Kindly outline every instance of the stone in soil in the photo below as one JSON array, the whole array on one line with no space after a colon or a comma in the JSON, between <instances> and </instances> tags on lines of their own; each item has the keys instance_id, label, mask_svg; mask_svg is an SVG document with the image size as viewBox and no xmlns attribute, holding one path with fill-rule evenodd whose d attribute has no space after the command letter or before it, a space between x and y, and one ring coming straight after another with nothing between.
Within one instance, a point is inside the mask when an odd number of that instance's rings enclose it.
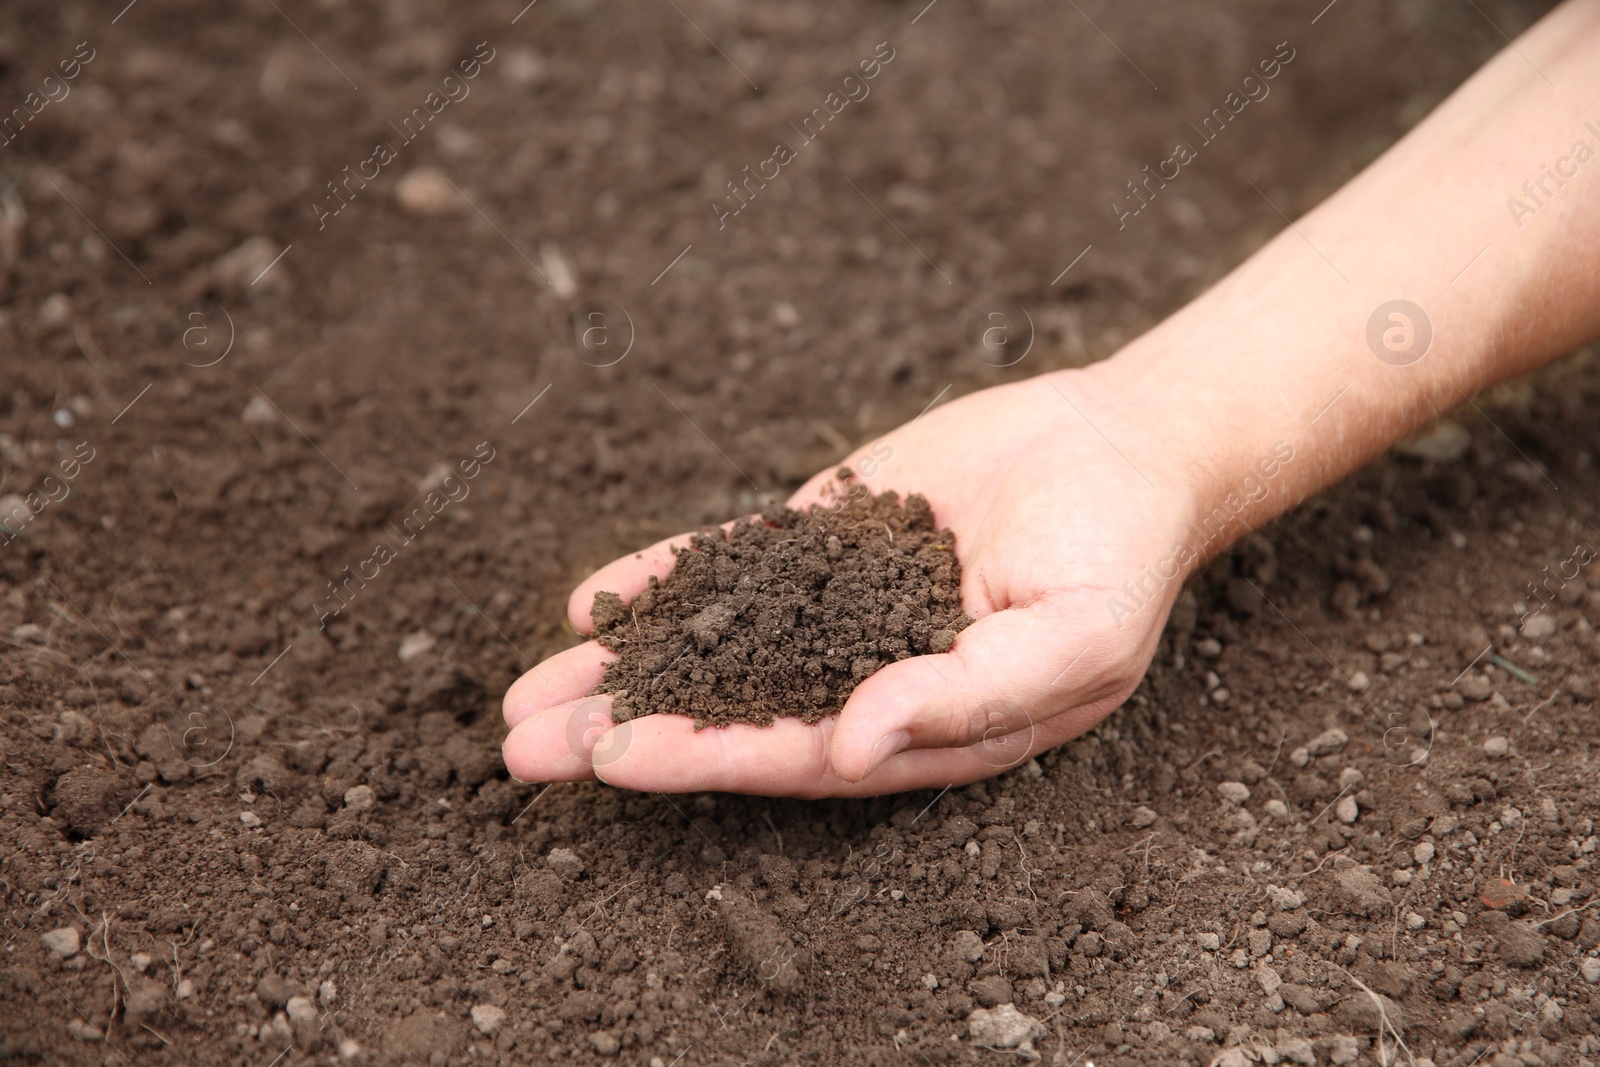
<instances>
[{"instance_id":1,"label":"stone in soil","mask_svg":"<svg viewBox=\"0 0 1600 1067\"><path fill-rule=\"evenodd\" d=\"M768 724L785 715L813 723L840 710L857 684L884 665L911 656L946 651L970 620L960 609L960 574L952 534L937 527L926 499L912 494L902 507L894 492L875 496L855 485L831 505L769 511L758 520L742 520L725 534L715 531L697 533L665 579L652 583L628 605L613 593L597 593L593 608L597 640L620 657L608 666L596 692L614 694L612 717L617 723L654 712L692 715L698 725Z\"/></svg>"},{"instance_id":2,"label":"stone in soil","mask_svg":"<svg viewBox=\"0 0 1600 1067\"><path fill-rule=\"evenodd\" d=\"M80 932L74 927L69 926L56 929L41 935L41 942L47 950L63 958L69 958L77 954L81 946Z\"/></svg>"},{"instance_id":3,"label":"stone in soil","mask_svg":"<svg viewBox=\"0 0 1600 1067\"><path fill-rule=\"evenodd\" d=\"M507 1012L501 1007L491 1004L479 1004L472 1008L470 1014L474 1026L478 1031L487 1036L494 1036L503 1026L507 1019Z\"/></svg>"},{"instance_id":4,"label":"stone in soil","mask_svg":"<svg viewBox=\"0 0 1600 1067\"><path fill-rule=\"evenodd\" d=\"M1031 1048L1031 1041L1048 1033L1046 1027L1038 1020L1022 1013L1012 1004L1007 1003L991 1009L977 1009L970 1014L967 1021L969 1035L975 1044L996 1049Z\"/></svg>"}]
</instances>

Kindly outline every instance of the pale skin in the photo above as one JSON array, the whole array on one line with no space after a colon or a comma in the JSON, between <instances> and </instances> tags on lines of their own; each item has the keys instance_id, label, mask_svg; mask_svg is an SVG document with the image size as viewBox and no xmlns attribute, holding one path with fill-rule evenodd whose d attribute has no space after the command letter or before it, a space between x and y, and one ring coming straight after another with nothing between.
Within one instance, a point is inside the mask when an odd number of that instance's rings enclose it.
<instances>
[{"instance_id":1,"label":"pale skin","mask_svg":"<svg viewBox=\"0 0 1600 1067\"><path fill-rule=\"evenodd\" d=\"M804 797L857 796L962 784L988 777L1085 732L1127 699L1145 673L1183 579L1208 556L1342 477L1488 386L1557 358L1600 335L1600 158L1578 161L1578 140L1600 152L1600 0L1568 0L1502 52L1373 165L1193 302L1104 362L977 392L939 407L881 439L893 455L862 481L873 491L921 492L957 538L964 608L975 620L949 652L893 662L865 680L836 718L696 731L688 717L652 714L611 728L608 697L588 698L611 654L592 641L553 656L519 679L505 697L507 768L522 781L602 780L627 789L668 792L709 790ZM593 594L608 589L628 600L669 569L687 534L611 563L577 587L568 606L573 627L590 633ZM1407 362L1405 333L1389 337L1391 360L1377 358L1366 337L1375 308L1399 297L1416 304L1432 324L1433 342L1419 360ZM796 508L822 500L831 467L790 498ZM1207 536L1200 521L1222 506L1229 518L1221 536ZM1287 444L1295 457L1264 478L1260 462Z\"/></svg>"}]
</instances>

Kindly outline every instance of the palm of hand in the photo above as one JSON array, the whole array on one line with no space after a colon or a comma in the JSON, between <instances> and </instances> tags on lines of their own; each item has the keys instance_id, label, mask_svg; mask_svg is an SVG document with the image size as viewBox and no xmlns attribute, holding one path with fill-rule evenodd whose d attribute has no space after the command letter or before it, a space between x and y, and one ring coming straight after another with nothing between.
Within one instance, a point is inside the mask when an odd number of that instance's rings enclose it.
<instances>
[{"instance_id":1,"label":"palm of hand","mask_svg":"<svg viewBox=\"0 0 1600 1067\"><path fill-rule=\"evenodd\" d=\"M664 792L707 790L802 796L864 795L969 782L994 775L1091 727L1125 699L1146 669L1181 576L1156 576L1190 522L1182 491L1152 485L1136 456L1149 448L1120 448L1085 418L1082 390L1095 384L1083 374L1046 377L975 393L922 416L851 458L869 489L923 493L940 523L953 529L963 569L962 606L975 620L949 652L892 663L860 683L840 715L809 727L797 721L696 731L686 716L650 715L611 728L608 697L586 697L611 656L592 641L551 658L520 679L505 698L507 764L520 779L542 781L600 778L618 786ZM608 565L574 591L568 610L577 629L588 631L594 592L610 589L629 599L672 565L671 545L685 543L686 535ZM832 470L814 478L790 500L795 507L822 501Z\"/></svg>"}]
</instances>

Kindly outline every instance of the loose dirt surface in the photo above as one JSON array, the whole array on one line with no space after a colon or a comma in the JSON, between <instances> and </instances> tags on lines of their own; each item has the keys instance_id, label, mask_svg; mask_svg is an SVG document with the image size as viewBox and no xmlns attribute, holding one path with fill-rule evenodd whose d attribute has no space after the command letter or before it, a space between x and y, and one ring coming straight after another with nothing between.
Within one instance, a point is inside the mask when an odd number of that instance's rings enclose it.
<instances>
[{"instance_id":1,"label":"loose dirt surface","mask_svg":"<svg viewBox=\"0 0 1600 1067\"><path fill-rule=\"evenodd\" d=\"M11 4L0 32L0 104L32 116L0 151L0 453L8 531L0 545L0 891L3 895L0 1048L17 1062L108 1064L496 1063L994 1064L1012 1048L1054 1064L1373 1063L1399 1053L1448 1065L1580 1064L1597 1060L1594 684L1600 376L1590 354L1474 401L1416 454L1394 454L1220 560L1181 601L1147 683L1095 733L983 785L861 802L809 803L512 783L498 761L500 692L531 663L576 641L561 623L567 591L594 566L676 531L759 511L860 444L953 394L1110 354L1347 178L1543 9L1541 4L1165 5L1157 18L1099 2L1077 11L1025 0L899 4L290 3ZM1128 189L1283 43L1294 58L1134 216ZM966 341L995 299L1027 308L1038 333L1024 361L1003 369ZM762 169L816 107L827 125L737 201L726 183Z\"/></svg>"},{"instance_id":2,"label":"loose dirt surface","mask_svg":"<svg viewBox=\"0 0 1600 1067\"><path fill-rule=\"evenodd\" d=\"M772 509L758 520L740 521L729 530L698 534L678 555L672 572L625 605L615 593L597 593L592 613L601 645L619 653L596 692L613 693L612 718L617 722L652 713L691 714L701 726L740 722L768 725L779 715L813 723L840 710L856 685L885 664L916 655L947 651L970 620L959 608L960 572L953 535L937 527L926 499L913 494L902 507L896 493L873 496L857 485L840 489L831 502L806 510Z\"/></svg>"}]
</instances>

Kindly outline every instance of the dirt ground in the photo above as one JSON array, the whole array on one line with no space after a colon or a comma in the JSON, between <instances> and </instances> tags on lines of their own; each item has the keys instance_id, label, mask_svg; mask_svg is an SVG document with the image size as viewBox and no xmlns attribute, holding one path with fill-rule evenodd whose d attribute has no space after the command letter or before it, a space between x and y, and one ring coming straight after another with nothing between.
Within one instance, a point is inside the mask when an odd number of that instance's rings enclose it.
<instances>
[{"instance_id":1,"label":"dirt ground","mask_svg":"<svg viewBox=\"0 0 1600 1067\"><path fill-rule=\"evenodd\" d=\"M1588 352L1468 405L1416 455L1394 453L1221 559L1182 600L1148 680L1127 706L1091 735L982 785L853 803L646 795L509 781L499 761L499 694L529 663L576 642L562 620L566 592L594 566L669 533L749 512L936 401L1042 370L1100 359L1209 283L1376 155L1547 5L1515 2L1110 5L981 0L900 3L296 0L63 2L0 12L0 107L18 107L0 145L0 580L0 1055L24 1064L611 1063L652 1064L1227 1063L1585 1064L1600 1061L1592 721L1600 597L1582 578L1599 542L1600 367ZM1126 187L1274 55L1277 76L1136 215ZM972 318L995 300L1027 308L1037 335L1021 363L995 368L970 343ZM1518 630L1531 582L1553 600Z\"/></svg>"}]
</instances>

